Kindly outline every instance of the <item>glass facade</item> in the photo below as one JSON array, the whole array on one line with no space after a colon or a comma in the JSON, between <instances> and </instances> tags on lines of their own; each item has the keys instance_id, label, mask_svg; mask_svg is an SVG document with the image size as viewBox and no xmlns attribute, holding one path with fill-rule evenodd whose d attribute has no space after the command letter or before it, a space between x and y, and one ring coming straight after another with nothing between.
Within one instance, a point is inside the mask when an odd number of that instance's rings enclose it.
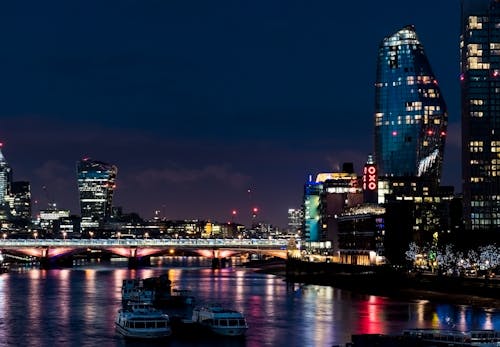
<instances>
[{"instance_id":1,"label":"glass facade","mask_svg":"<svg viewBox=\"0 0 500 347\"><path fill-rule=\"evenodd\" d=\"M320 241L320 206L320 196L322 192L323 188L322 183L310 181L305 184L304 191L304 234L306 241Z\"/></svg>"},{"instance_id":2,"label":"glass facade","mask_svg":"<svg viewBox=\"0 0 500 347\"><path fill-rule=\"evenodd\" d=\"M447 111L445 103L436 79L413 26L407 26L392 35L385 38L380 44L378 54L375 97L375 153L380 175L397 176L413 176L433 178L438 184L441 176L444 147L447 127Z\"/></svg>"},{"instance_id":3,"label":"glass facade","mask_svg":"<svg viewBox=\"0 0 500 347\"><path fill-rule=\"evenodd\" d=\"M7 201L8 189L11 178L11 171L10 167L5 159L5 158L0 150L0 206L6 205ZM2 147L0 143L0 149Z\"/></svg>"},{"instance_id":4,"label":"glass facade","mask_svg":"<svg viewBox=\"0 0 500 347\"><path fill-rule=\"evenodd\" d=\"M500 2L492 0L470 0L462 2L462 15L460 48L461 52L461 76L462 146L462 169L464 202L464 217L467 230L496 230L500 225Z\"/></svg>"},{"instance_id":5,"label":"glass facade","mask_svg":"<svg viewBox=\"0 0 500 347\"><path fill-rule=\"evenodd\" d=\"M11 212L14 217L29 220L31 219L31 193L30 186L29 182L23 181L16 182L12 182L10 186L10 197L11 195L10 206Z\"/></svg>"},{"instance_id":6,"label":"glass facade","mask_svg":"<svg viewBox=\"0 0 500 347\"><path fill-rule=\"evenodd\" d=\"M112 206L112 200L115 187L115 183L117 172L116 166L85 158L77 164L78 187L80 196L81 215L82 219L81 225L82 229L95 227L99 227L104 222L111 216Z\"/></svg>"}]
</instances>

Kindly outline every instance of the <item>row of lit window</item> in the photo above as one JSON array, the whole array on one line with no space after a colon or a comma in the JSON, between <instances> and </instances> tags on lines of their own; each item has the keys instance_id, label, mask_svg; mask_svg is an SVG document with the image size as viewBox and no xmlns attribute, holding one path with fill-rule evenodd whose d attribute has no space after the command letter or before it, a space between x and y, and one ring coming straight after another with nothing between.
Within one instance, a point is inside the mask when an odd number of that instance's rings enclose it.
<instances>
[{"instance_id":1,"label":"row of lit window","mask_svg":"<svg viewBox=\"0 0 500 347\"><path fill-rule=\"evenodd\" d=\"M468 44L467 46L468 52L468 56L471 57L478 56L482 56L483 51L481 48L481 44L473 43L475 44Z\"/></svg>"},{"instance_id":2,"label":"row of lit window","mask_svg":"<svg viewBox=\"0 0 500 347\"><path fill-rule=\"evenodd\" d=\"M467 29L472 30L478 30L482 29L482 21L487 22L489 18L485 17L470 16L468 19L468 24Z\"/></svg>"},{"instance_id":3,"label":"row of lit window","mask_svg":"<svg viewBox=\"0 0 500 347\"><path fill-rule=\"evenodd\" d=\"M469 69L488 69L490 68L490 64L487 62L483 62L481 61L483 60L478 57L469 57L467 60L467 65Z\"/></svg>"},{"instance_id":4,"label":"row of lit window","mask_svg":"<svg viewBox=\"0 0 500 347\"><path fill-rule=\"evenodd\" d=\"M490 224L496 225L500 225L500 219L486 219L486 217L482 216L472 216L471 219L472 217L471 223L475 225L471 226L474 228L476 226L477 228L477 225L492 225Z\"/></svg>"},{"instance_id":5,"label":"row of lit window","mask_svg":"<svg viewBox=\"0 0 500 347\"><path fill-rule=\"evenodd\" d=\"M433 89L428 89L427 91L423 91L423 96L427 98L435 98L439 97L439 93L438 93Z\"/></svg>"},{"instance_id":6,"label":"row of lit window","mask_svg":"<svg viewBox=\"0 0 500 347\"><path fill-rule=\"evenodd\" d=\"M476 202L480 201L485 203L485 204L480 206L495 206L496 208L500 207L500 196L498 195L473 195L471 202Z\"/></svg>"}]
</instances>

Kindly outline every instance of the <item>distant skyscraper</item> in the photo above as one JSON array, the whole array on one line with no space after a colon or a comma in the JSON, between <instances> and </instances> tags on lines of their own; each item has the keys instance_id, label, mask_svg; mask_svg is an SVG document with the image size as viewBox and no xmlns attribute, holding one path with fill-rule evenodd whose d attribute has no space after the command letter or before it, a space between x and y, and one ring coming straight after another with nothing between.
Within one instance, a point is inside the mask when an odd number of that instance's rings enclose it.
<instances>
[{"instance_id":1,"label":"distant skyscraper","mask_svg":"<svg viewBox=\"0 0 500 347\"><path fill-rule=\"evenodd\" d=\"M77 165L78 186L80 197L80 202L82 222L81 225L82 229L97 227L107 220L111 215L113 194L115 187L115 181L117 173L116 166L87 158L83 158Z\"/></svg>"},{"instance_id":2,"label":"distant skyscraper","mask_svg":"<svg viewBox=\"0 0 500 347\"><path fill-rule=\"evenodd\" d=\"M12 216L19 219L30 220L31 218L31 198L30 183L25 181L18 181L10 183L10 207Z\"/></svg>"},{"instance_id":3,"label":"distant skyscraper","mask_svg":"<svg viewBox=\"0 0 500 347\"><path fill-rule=\"evenodd\" d=\"M438 184L441 176L444 146L447 126L447 113L446 106L436 79L413 26L407 26L392 35L385 38L379 46L375 89L375 157L379 170L379 175L398 176L413 176L433 178Z\"/></svg>"},{"instance_id":4,"label":"distant skyscraper","mask_svg":"<svg viewBox=\"0 0 500 347\"><path fill-rule=\"evenodd\" d=\"M461 49L461 77L462 143L462 164L464 217L467 230L498 230L500 223L500 2L492 0L467 0L462 2Z\"/></svg>"},{"instance_id":5,"label":"distant skyscraper","mask_svg":"<svg viewBox=\"0 0 500 347\"><path fill-rule=\"evenodd\" d=\"M1 151L2 145L0 142L0 206L2 206L6 205L8 193L9 186L11 179L11 169Z\"/></svg>"}]
</instances>

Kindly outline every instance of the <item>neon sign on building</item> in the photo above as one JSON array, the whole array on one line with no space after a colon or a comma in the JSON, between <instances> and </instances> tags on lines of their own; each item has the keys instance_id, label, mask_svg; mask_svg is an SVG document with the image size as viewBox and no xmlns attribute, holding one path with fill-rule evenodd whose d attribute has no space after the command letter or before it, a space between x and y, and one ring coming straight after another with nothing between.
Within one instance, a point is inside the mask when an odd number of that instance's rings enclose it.
<instances>
[{"instance_id":1,"label":"neon sign on building","mask_svg":"<svg viewBox=\"0 0 500 347\"><path fill-rule=\"evenodd\" d=\"M374 191L377 189L378 184L378 180L377 167L374 165L366 165L364 166L363 175L363 190Z\"/></svg>"}]
</instances>

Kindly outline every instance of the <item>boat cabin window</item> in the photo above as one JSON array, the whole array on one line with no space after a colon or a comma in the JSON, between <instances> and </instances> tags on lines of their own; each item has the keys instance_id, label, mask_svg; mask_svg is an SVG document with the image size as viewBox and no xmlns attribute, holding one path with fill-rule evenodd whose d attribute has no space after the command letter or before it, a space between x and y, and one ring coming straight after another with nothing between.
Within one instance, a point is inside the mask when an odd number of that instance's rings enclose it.
<instances>
[{"instance_id":1,"label":"boat cabin window","mask_svg":"<svg viewBox=\"0 0 500 347\"><path fill-rule=\"evenodd\" d=\"M229 325L230 326L237 326L238 324L238 320L234 319L230 319L229 321L228 319Z\"/></svg>"},{"instance_id":2,"label":"boat cabin window","mask_svg":"<svg viewBox=\"0 0 500 347\"><path fill-rule=\"evenodd\" d=\"M131 321L133 322L127 322L125 323L125 327L135 329L141 329L150 328L148 329L155 328L165 328L169 325L167 321L159 321L135 322Z\"/></svg>"},{"instance_id":3,"label":"boat cabin window","mask_svg":"<svg viewBox=\"0 0 500 347\"><path fill-rule=\"evenodd\" d=\"M222 326L227 326L227 320L223 319L220 319L219 321L219 325Z\"/></svg>"},{"instance_id":4,"label":"boat cabin window","mask_svg":"<svg viewBox=\"0 0 500 347\"><path fill-rule=\"evenodd\" d=\"M145 327L145 322L135 322L135 328L140 329L144 329Z\"/></svg>"},{"instance_id":5,"label":"boat cabin window","mask_svg":"<svg viewBox=\"0 0 500 347\"><path fill-rule=\"evenodd\" d=\"M240 326L245 326L246 324L245 325L245 320L243 319L239 319L238 321Z\"/></svg>"}]
</instances>

